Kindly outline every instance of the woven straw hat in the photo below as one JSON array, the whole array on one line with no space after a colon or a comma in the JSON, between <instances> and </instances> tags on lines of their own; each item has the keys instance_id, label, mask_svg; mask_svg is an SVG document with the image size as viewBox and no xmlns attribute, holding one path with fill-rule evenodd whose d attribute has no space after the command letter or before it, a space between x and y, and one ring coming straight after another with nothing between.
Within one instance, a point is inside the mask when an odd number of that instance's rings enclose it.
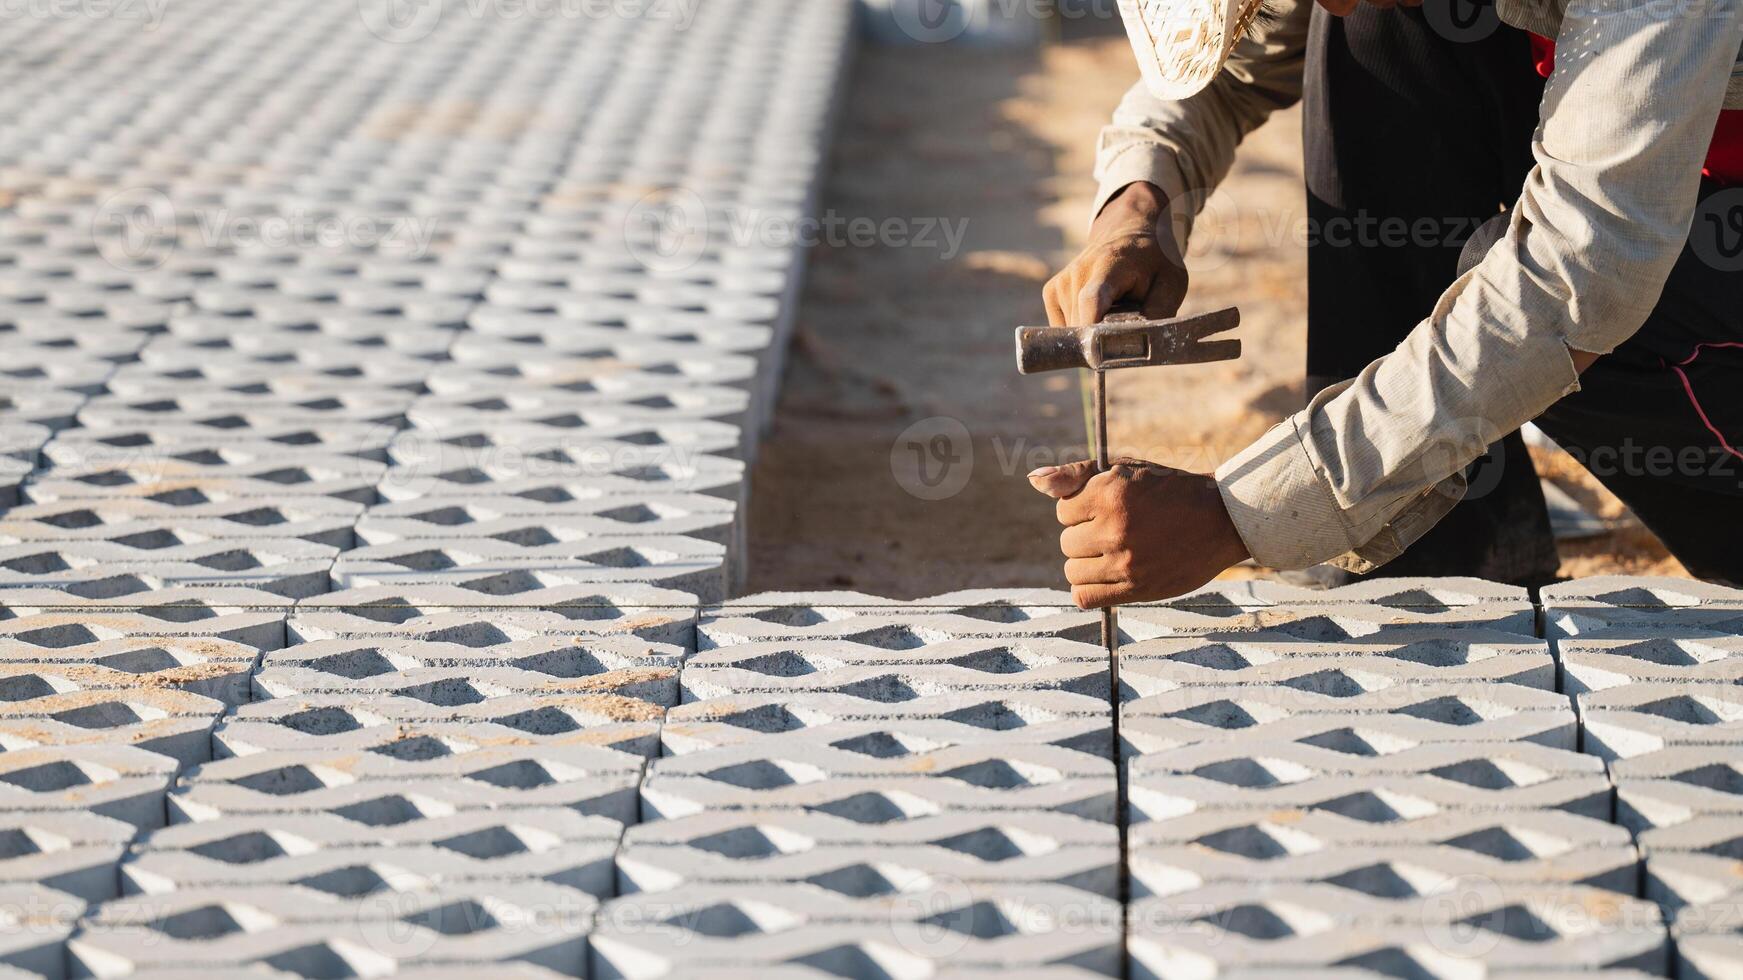
<instances>
[{"instance_id":1,"label":"woven straw hat","mask_svg":"<svg viewBox=\"0 0 1743 980\"><path fill-rule=\"evenodd\" d=\"M1216 76L1262 6L1262 0L1119 0L1120 9L1148 89L1160 99L1182 99L1201 90Z\"/></svg>"}]
</instances>

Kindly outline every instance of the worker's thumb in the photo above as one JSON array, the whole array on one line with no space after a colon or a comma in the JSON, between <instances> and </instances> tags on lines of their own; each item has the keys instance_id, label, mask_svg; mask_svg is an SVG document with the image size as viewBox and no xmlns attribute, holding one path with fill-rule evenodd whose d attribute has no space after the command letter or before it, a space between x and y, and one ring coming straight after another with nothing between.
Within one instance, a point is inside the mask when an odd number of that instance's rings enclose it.
<instances>
[{"instance_id":1,"label":"worker's thumb","mask_svg":"<svg viewBox=\"0 0 1743 980\"><path fill-rule=\"evenodd\" d=\"M1063 465L1043 467L1028 473L1028 479L1039 492L1056 499L1068 498L1080 492L1084 486L1098 471L1093 459Z\"/></svg>"}]
</instances>

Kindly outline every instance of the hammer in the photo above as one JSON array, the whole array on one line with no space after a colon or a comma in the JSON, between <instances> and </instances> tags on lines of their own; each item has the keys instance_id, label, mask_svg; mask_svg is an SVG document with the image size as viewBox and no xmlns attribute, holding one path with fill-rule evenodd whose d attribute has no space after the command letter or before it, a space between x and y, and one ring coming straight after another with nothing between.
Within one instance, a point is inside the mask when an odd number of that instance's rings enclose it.
<instances>
[{"instance_id":1,"label":"hammer","mask_svg":"<svg viewBox=\"0 0 1743 980\"><path fill-rule=\"evenodd\" d=\"M1231 308L1200 315L1151 321L1131 307L1119 305L1098 325L1085 327L1019 327L1015 333L1018 371L1025 375L1084 367L1093 372L1094 440L1098 473L1109 470L1105 373L1116 369L1205 363L1237 359L1242 350L1240 339L1204 340L1208 337L1234 329L1240 322L1239 309ZM1102 640L1110 654L1112 679L1118 697L1118 629L1116 608L1103 609Z\"/></svg>"}]
</instances>

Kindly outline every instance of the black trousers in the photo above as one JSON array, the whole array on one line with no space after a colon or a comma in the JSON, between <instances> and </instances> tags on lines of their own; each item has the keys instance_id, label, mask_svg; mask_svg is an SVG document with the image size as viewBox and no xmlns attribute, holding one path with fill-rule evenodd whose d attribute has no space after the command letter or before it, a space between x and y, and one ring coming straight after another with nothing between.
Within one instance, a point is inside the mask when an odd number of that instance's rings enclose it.
<instances>
[{"instance_id":1,"label":"black trousers","mask_svg":"<svg viewBox=\"0 0 1743 980\"><path fill-rule=\"evenodd\" d=\"M1393 349L1428 312L1465 263L1475 263L1506 227L1498 212L1516 199L1533 162L1529 151L1544 83L1532 67L1527 35L1498 23L1491 9L1464 0L1427 0L1422 8L1382 10L1366 5L1341 20L1316 9L1309 41L1304 116L1309 218L1314 232L1309 245L1308 381L1312 392L1349 377ZM1653 315L1640 333L1585 374L1581 391L1553 407L1537 423L1632 508L1696 576L1743 582L1743 191L1706 184L1690 241ZM1472 575L1528 585L1552 580L1559 565L1541 490L1522 440L1514 433L1471 466L1468 498L1406 553L1377 575Z\"/></svg>"}]
</instances>

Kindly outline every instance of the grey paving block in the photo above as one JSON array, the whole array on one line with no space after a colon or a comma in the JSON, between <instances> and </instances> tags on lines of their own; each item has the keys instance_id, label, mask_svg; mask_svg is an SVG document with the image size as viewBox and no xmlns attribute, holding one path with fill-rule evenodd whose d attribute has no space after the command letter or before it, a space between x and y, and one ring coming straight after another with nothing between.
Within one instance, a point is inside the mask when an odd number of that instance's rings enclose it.
<instances>
[{"instance_id":1,"label":"grey paving block","mask_svg":"<svg viewBox=\"0 0 1743 980\"><path fill-rule=\"evenodd\" d=\"M1266 686L1177 688L1128 701L1120 707L1124 721L1163 736L1203 741L1222 731L1239 731L1283 719L1316 714L1365 714L1407 717L1473 732L1508 723L1507 719L1547 712L1562 718L1572 708L1568 697L1548 691L1506 684L1449 681L1410 685L1395 685L1342 698L1310 686ZM1468 741L1485 740L1473 733Z\"/></svg>"},{"instance_id":2,"label":"grey paving block","mask_svg":"<svg viewBox=\"0 0 1743 980\"><path fill-rule=\"evenodd\" d=\"M1578 697L1585 750L1608 760L1647 754L1675 746L1697 746L1736 745L1743 741L1743 690L1728 685L1655 682L1640 682L1583 694Z\"/></svg>"},{"instance_id":3,"label":"grey paving block","mask_svg":"<svg viewBox=\"0 0 1743 980\"><path fill-rule=\"evenodd\" d=\"M121 689L74 691L31 697L0 704L0 745L5 751L70 746L122 745L136 747L174 759L182 767L210 759L212 727L225 708L224 702L192 693L167 689Z\"/></svg>"},{"instance_id":4,"label":"grey paving block","mask_svg":"<svg viewBox=\"0 0 1743 980\"><path fill-rule=\"evenodd\" d=\"M483 646L540 636L633 636L653 643L674 645L686 651L694 649L697 599L689 593L637 583L607 583L590 586L550 585L532 580L500 584L525 586L515 590L500 589L487 595L453 585L375 586L343 590L301 600L290 619L291 639L301 642L323 639L364 639L378 637Z\"/></svg>"},{"instance_id":5,"label":"grey paving block","mask_svg":"<svg viewBox=\"0 0 1743 980\"><path fill-rule=\"evenodd\" d=\"M1743 940L1735 932L1721 935L1698 934L1694 935L1678 935L1676 939L1676 975L1687 980L1716 980L1737 975L1743 968Z\"/></svg>"},{"instance_id":6,"label":"grey paving block","mask_svg":"<svg viewBox=\"0 0 1743 980\"><path fill-rule=\"evenodd\" d=\"M1154 820L1210 809L1287 808L1345 809L1382 815L1424 813L1437 809L1498 810L1553 809L1607 820L1613 796L1600 759L1534 744L1428 743L1385 755L1357 754L1300 742L1231 742L1200 744L1134 758L1129 764L1129 796L1134 813Z\"/></svg>"},{"instance_id":7,"label":"grey paving block","mask_svg":"<svg viewBox=\"0 0 1743 980\"><path fill-rule=\"evenodd\" d=\"M1169 717L1124 718L1120 729L1126 758L1130 758L1209 742L1271 744L1290 742L1323 747L1354 754L1385 755L1427 744L1450 742L1531 743L1571 752L1579 749L1579 728L1570 709L1523 712L1461 725L1390 713L1302 714L1225 729ZM1243 710L1230 703L1230 710Z\"/></svg>"},{"instance_id":8,"label":"grey paving block","mask_svg":"<svg viewBox=\"0 0 1743 980\"><path fill-rule=\"evenodd\" d=\"M249 466L226 464L208 466L162 460L83 466L58 466L40 473L28 484L24 495L33 503L73 500L116 499L149 500L165 503L195 505L240 499L275 500L296 496L328 497L368 504L376 499L375 487L387 475L384 464L355 457L326 456L290 461L264 462Z\"/></svg>"},{"instance_id":9,"label":"grey paving block","mask_svg":"<svg viewBox=\"0 0 1743 980\"><path fill-rule=\"evenodd\" d=\"M738 503L745 497L746 474L743 462L713 455L691 454L681 459L641 459L628 452L582 463L495 454L486 458L473 451L446 450L437 457L420 461L416 467L396 467L385 473L377 488L381 501L398 502L434 497L447 498L472 495L494 497L513 496L551 504L610 498L633 502L651 495L703 494Z\"/></svg>"},{"instance_id":10,"label":"grey paving block","mask_svg":"<svg viewBox=\"0 0 1743 980\"><path fill-rule=\"evenodd\" d=\"M1198 591L1164 602L1139 604L1143 607L1186 609L1252 609L1283 606L1371 605L1411 612L1443 612L1456 608L1498 604L1531 606L1530 594L1525 588L1468 577L1445 577L1437 578L1373 578L1330 589L1315 589L1274 581L1214 582Z\"/></svg>"},{"instance_id":11,"label":"grey paving block","mask_svg":"<svg viewBox=\"0 0 1743 980\"><path fill-rule=\"evenodd\" d=\"M249 675L260 653L248 645L227 640L159 637L110 638L72 646L0 645L0 698L11 702L52 693L133 689L183 691L234 705L248 701Z\"/></svg>"},{"instance_id":12,"label":"grey paving block","mask_svg":"<svg viewBox=\"0 0 1743 980\"><path fill-rule=\"evenodd\" d=\"M420 539L358 548L340 555L331 572L337 589L377 586L455 585L483 596L524 592L530 587L601 586L612 583L644 584L694 593L705 600L723 595L727 586L725 548L719 544L676 535L606 539L591 539L527 546L496 539Z\"/></svg>"},{"instance_id":13,"label":"grey paving block","mask_svg":"<svg viewBox=\"0 0 1743 980\"><path fill-rule=\"evenodd\" d=\"M4 851L0 851L0 893L33 885L53 891L53 895L31 896L34 901L52 900L48 908L34 911L31 918L68 918L53 912L63 907L58 904L64 896L75 903L100 901L118 895L117 867L138 829L131 824L90 813L46 810L9 810L0 814L0 838L5 841ZM84 909L73 908L74 918Z\"/></svg>"},{"instance_id":14,"label":"grey paving block","mask_svg":"<svg viewBox=\"0 0 1743 980\"><path fill-rule=\"evenodd\" d=\"M1024 732L1057 722L1112 720L1108 703L1098 697L1055 690L1015 690L998 692L955 692L924 696L905 701L883 702L846 694L815 694L798 703L778 693L732 696L678 705L669 712L669 722L686 737L706 725L756 734L772 734L839 722L882 721L894 723L935 719L959 723L990 732L1004 732L1011 741L1050 741L1046 738L1031 738ZM732 741L730 734L700 736Z\"/></svg>"},{"instance_id":15,"label":"grey paving block","mask_svg":"<svg viewBox=\"0 0 1743 980\"><path fill-rule=\"evenodd\" d=\"M1540 592L1544 606L1556 608L1577 605L1595 605L1652 610L1720 606L1731 604L1743 606L1743 590L1694 580L1662 577L1594 576L1547 585Z\"/></svg>"},{"instance_id":16,"label":"grey paving block","mask_svg":"<svg viewBox=\"0 0 1743 980\"><path fill-rule=\"evenodd\" d=\"M64 430L43 449L44 469L54 469L69 480L106 481L120 485L155 479L161 482L188 475L187 465L248 467L267 463L266 478L295 481L298 474L269 464L303 461L322 464L327 472L354 459L382 465L398 426L390 422L367 422L338 419L300 419L290 418L238 428L161 421L130 427ZM78 493L68 490L67 497L79 499Z\"/></svg>"},{"instance_id":17,"label":"grey paving block","mask_svg":"<svg viewBox=\"0 0 1743 980\"><path fill-rule=\"evenodd\" d=\"M141 592L122 592L119 599L94 598L56 590L7 590L3 609L14 618L0 618L0 642L21 658L33 658L52 650L80 647L118 638L177 642L225 641L259 649L273 649L284 645L288 600L270 593L229 587L158 589Z\"/></svg>"},{"instance_id":18,"label":"grey paving block","mask_svg":"<svg viewBox=\"0 0 1743 980\"><path fill-rule=\"evenodd\" d=\"M129 575L167 587L225 585L257 589L291 598L329 592L329 571L340 552L335 548L292 539L263 539L244 541L210 541L155 549L131 547L113 541L47 542L0 546L0 588L69 588Z\"/></svg>"},{"instance_id":19,"label":"grey paving block","mask_svg":"<svg viewBox=\"0 0 1743 980\"><path fill-rule=\"evenodd\" d=\"M0 418L9 423L23 423L41 425L56 432L73 424L77 411L87 397L84 393L53 388L36 388L20 385L0 394Z\"/></svg>"},{"instance_id":20,"label":"grey paving block","mask_svg":"<svg viewBox=\"0 0 1743 980\"><path fill-rule=\"evenodd\" d=\"M591 976L606 978L642 978L680 976L744 976L780 964L805 964L817 972L802 975L931 977L952 965L971 977L1012 970L1024 976L1047 976L1048 966L1072 966L1091 976L1117 976L1121 973L1122 947L1118 929L1111 925L1097 929L1023 931L1026 923L1006 923L1004 933L991 935L952 933L930 923L889 923L798 927L777 933L727 937L696 936L675 927L653 927L634 933L601 932L592 938Z\"/></svg>"},{"instance_id":21,"label":"grey paving block","mask_svg":"<svg viewBox=\"0 0 1743 980\"><path fill-rule=\"evenodd\" d=\"M446 708L460 707L507 695L544 696L609 696L641 700L657 705L672 704L677 699L677 667L652 665L566 677L536 669L491 665L488 655L480 665L395 668L371 643L355 641L316 641L334 648L329 653L311 652L311 664L330 659L334 666L329 671L313 667L267 666L252 680L259 699L324 695L344 695L363 700L385 697L407 698ZM560 652L553 656L531 655L528 659L557 661L547 669L561 670L573 666L576 658ZM443 645L456 661L467 648Z\"/></svg>"},{"instance_id":22,"label":"grey paving block","mask_svg":"<svg viewBox=\"0 0 1743 980\"><path fill-rule=\"evenodd\" d=\"M682 680L686 702L744 694L785 693L789 695L842 694L879 702L905 702L930 695L1028 690L1056 690L1106 699L1109 681L1105 651L1088 644L1045 638L1017 641L990 639L949 641L912 649L894 651L857 643L808 644L798 647L786 644L751 644L700 653L687 663Z\"/></svg>"},{"instance_id":23,"label":"grey paving block","mask_svg":"<svg viewBox=\"0 0 1743 980\"><path fill-rule=\"evenodd\" d=\"M0 810L37 810L61 813L87 813L113 818L146 830L164 823L164 797L178 765L173 759L137 747L99 744L19 749L0 753Z\"/></svg>"},{"instance_id":24,"label":"grey paving block","mask_svg":"<svg viewBox=\"0 0 1743 980\"><path fill-rule=\"evenodd\" d=\"M84 926L69 952L79 968L97 976L153 970L241 968L265 961L281 967L332 965L341 961L364 969L383 964L398 969L422 962L471 964L476 971L487 962L492 973L519 960L574 975L584 966L584 945L598 901L580 890L539 881L503 882L485 881L385 889L363 897L342 896L301 885L230 886L131 896L102 906ZM323 957L304 950L308 944L351 956Z\"/></svg>"},{"instance_id":25,"label":"grey paving block","mask_svg":"<svg viewBox=\"0 0 1743 980\"><path fill-rule=\"evenodd\" d=\"M696 494L676 494L633 501L599 499L547 505L521 497L428 498L375 506L357 525L356 534L362 544L378 545L410 540L494 539L530 546L604 538L681 535L728 546L737 544L737 508L732 502Z\"/></svg>"},{"instance_id":26,"label":"grey paving block","mask_svg":"<svg viewBox=\"0 0 1743 980\"><path fill-rule=\"evenodd\" d=\"M1010 639L1051 637L1099 644L1099 615L1078 610L1067 593L1051 590L984 589L953 592L908 603L852 592L762 593L704 609L698 632L699 650L749 643L843 641L900 651L949 640L992 638Z\"/></svg>"},{"instance_id":27,"label":"grey paving block","mask_svg":"<svg viewBox=\"0 0 1743 980\"><path fill-rule=\"evenodd\" d=\"M228 716L213 734L213 750L219 758L281 751L354 752L409 739L434 738L440 746L560 744L573 739L643 759L659 754L659 707L630 699L523 697L496 698L460 709L442 709L410 698L361 703L342 694L319 697L294 697L247 705Z\"/></svg>"},{"instance_id":28,"label":"grey paving block","mask_svg":"<svg viewBox=\"0 0 1743 980\"><path fill-rule=\"evenodd\" d=\"M1420 653L1426 663L1409 656L1343 651L1332 645L1313 644L1319 651L1300 651L1271 647L1232 649L1224 644L1178 645L1170 639L1168 651L1145 650L1148 644L1136 644L1129 660L1122 650L1121 693L1132 699L1184 687L1266 686L1283 688L1347 699L1383 692L1399 686L1464 681L1519 685L1553 691L1556 667L1546 647L1471 647L1452 642L1426 646L1435 653Z\"/></svg>"},{"instance_id":29,"label":"grey paving block","mask_svg":"<svg viewBox=\"0 0 1743 980\"><path fill-rule=\"evenodd\" d=\"M643 763L639 756L592 743L582 733L565 744L442 746L448 754L434 754L433 740L412 738L380 745L386 751L272 751L216 760L183 775L169 805L173 819L203 821L226 815L331 811L393 795L437 799L436 810L559 806L604 815L625 823L635 820L635 788Z\"/></svg>"},{"instance_id":30,"label":"grey paving block","mask_svg":"<svg viewBox=\"0 0 1743 980\"><path fill-rule=\"evenodd\" d=\"M1670 632L1635 628L1603 630L1558 641L1562 689L1573 695L1620 686L1655 683L1709 683L1734 685L1743 680L1743 637L1704 630L1677 630Z\"/></svg>"},{"instance_id":31,"label":"grey paving block","mask_svg":"<svg viewBox=\"0 0 1743 980\"><path fill-rule=\"evenodd\" d=\"M678 378L685 384L730 385L750 390L759 387L755 358L651 337L631 337L620 331L578 325L571 321L555 325L548 316L534 319L516 311L494 311L487 306L474 311L472 319L504 328L492 333L469 330L459 334L450 352L453 364L440 366L432 373L428 383L432 391L445 394L462 394L506 383L523 382L529 385L609 391L622 379L633 383L637 377ZM533 343L519 342L505 335L506 331L529 324L536 332Z\"/></svg>"},{"instance_id":32,"label":"grey paving block","mask_svg":"<svg viewBox=\"0 0 1743 980\"><path fill-rule=\"evenodd\" d=\"M1306 810L1207 810L1171 817L1133 821L1127 835L1131 849L1194 846L1202 850L1262 861L1312 853L1379 846L1416 845L1445 846L1506 862L1541 860L1580 850L1630 847L1631 837L1625 829L1598 818L1550 810L1490 811L1435 810L1412 813L1406 805L1404 812L1382 813L1373 808L1314 808Z\"/></svg>"},{"instance_id":33,"label":"grey paving block","mask_svg":"<svg viewBox=\"0 0 1743 980\"><path fill-rule=\"evenodd\" d=\"M66 975L65 946L86 903L66 894L37 885L0 886L0 977L19 978L62 977Z\"/></svg>"},{"instance_id":34,"label":"grey paving block","mask_svg":"<svg viewBox=\"0 0 1743 980\"><path fill-rule=\"evenodd\" d=\"M1111 762L1077 750L1053 745L982 742L956 745L908 756L880 757L833 746L797 745L778 755L755 742L656 760L642 790L644 819L669 819L704 811L733 809L802 809L838 813L868 823L905 819L916 812L959 811L1057 810L1100 821L1113 820L1116 780Z\"/></svg>"},{"instance_id":35,"label":"grey paving block","mask_svg":"<svg viewBox=\"0 0 1743 980\"><path fill-rule=\"evenodd\" d=\"M643 824L630 830L617 861L620 893L682 890L702 882L719 885L803 882L856 898L922 887L927 878L993 885L1023 883L1061 884L1111 898L1118 892L1119 856L1117 833L1112 826L1062 813L948 813L873 826L823 813L722 812Z\"/></svg>"},{"instance_id":36,"label":"grey paving block","mask_svg":"<svg viewBox=\"0 0 1743 980\"><path fill-rule=\"evenodd\" d=\"M694 722L668 719L659 734L666 755L677 756L752 744L778 757L825 746L880 758L924 759L929 752L964 744L993 744L1008 746L1017 742L1066 748L1100 758L1112 758L1112 719L1090 717L1038 721L1019 730L985 728L960 721L939 719L884 719L803 723L785 730L765 732L720 722Z\"/></svg>"},{"instance_id":37,"label":"grey paving block","mask_svg":"<svg viewBox=\"0 0 1743 980\"><path fill-rule=\"evenodd\" d=\"M1130 941L1134 977L1225 976L1228 969L1259 968L1319 977L1326 968L1360 964L1380 975L1432 977L1466 975L1494 976L1504 971L1536 976L1540 971L1626 969L1660 975L1669 964L1667 935L1652 906L1616 898L1595 908L1580 907L1578 893L1541 892L1449 922L1368 925L1339 923L1318 909L1282 909L1292 922L1259 905L1246 906L1224 924L1213 921L1175 923L1171 928L1134 934ZM1275 923L1268 931L1253 922Z\"/></svg>"},{"instance_id":38,"label":"grey paving block","mask_svg":"<svg viewBox=\"0 0 1743 980\"><path fill-rule=\"evenodd\" d=\"M735 426L703 419L624 419L602 416L600 424L575 427L487 422L436 426L434 422L399 433L389 447L389 460L398 470L415 472L452 461L457 451L483 464L500 458L527 467L531 473L555 474L571 467L602 476L626 467L684 463L697 456L711 455L734 459L744 443L743 431Z\"/></svg>"},{"instance_id":39,"label":"grey paving block","mask_svg":"<svg viewBox=\"0 0 1743 980\"><path fill-rule=\"evenodd\" d=\"M148 501L69 501L16 507L0 517L0 543L83 541L108 541L139 548L164 548L203 542L267 539L294 540L343 549L354 546L353 526L364 509L361 504L318 497L292 498L277 502L235 501L180 507Z\"/></svg>"},{"instance_id":40,"label":"grey paving block","mask_svg":"<svg viewBox=\"0 0 1743 980\"><path fill-rule=\"evenodd\" d=\"M648 377L639 385L627 384L623 378L610 390L601 390L597 384L558 386L502 383L460 390L445 385L442 392L420 399L407 416L414 428L436 431L480 425L525 425L564 430L607 428L627 422L645 422L692 419L724 423L743 431L750 406L749 393L742 389L701 384L675 385L669 377Z\"/></svg>"},{"instance_id":41,"label":"grey paving block","mask_svg":"<svg viewBox=\"0 0 1743 980\"><path fill-rule=\"evenodd\" d=\"M1708 932L1743 925L1738 916L1743 915L1743 846L1743 821L1734 815L1698 817L1677 825L1645 830L1639 833L1639 846L1646 860L1644 895L1664 907L1672 917L1690 909L1690 919L1700 921Z\"/></svg>"},{"instance_id":42,"label":"grey paving block","mask_svg":"<svg viewBox=\"0 0 1743 980\"><path fill-rule=\"evenodd\" d=\"M1702 816L1738 817L1743 814L1743 756L1734 745L1707 745L1670 748L1612 762L1609 769L1617 790L1616 820L1638 833L1657 827L1674 826Z\"/></svg>"},{"instance_id":43,"label":"grey paving block","mask_svg":"<svg viewBox=\"0 0 1743 980\"><path fill-rule=\"evenodd\" d=\"M647 743L656 734L648 724L591 729L532 738L503 727L461 723L420 725L402 723L311 738L278 725L247 724L231 718L216 736L220 758L268 755L281 766L265 775L255 772L237 781L258 788L272 788L274 776L304 785L310 782L304 770L285 771L285 766L301 762L323 772L338 771L359 779L439 778L442 769L471 770L470 753L499 749L536 749L540 758L595 772L635 772L641 769Z\"/></svg>"},{"instance_id":44,"label":"grey paving block","mask_svg":"<svg viewBox=\"0 0 1743 980\"><path fill-rule=\"evenodd\" d=\"M427 671L476 670L514 670L539 675L550 681L593 680L603 689L637 685L661 689L651 700L669 701L676 689L677 669L686 655L682 646L654 643L630 636L558 636L509 639L490 645L374 637L340 640L320 640L286 647L268 654L255 678L257 688L278 695L348 689L358 682L382 677L400 683L419 680Z\"/></svg>"}]
</instances>

